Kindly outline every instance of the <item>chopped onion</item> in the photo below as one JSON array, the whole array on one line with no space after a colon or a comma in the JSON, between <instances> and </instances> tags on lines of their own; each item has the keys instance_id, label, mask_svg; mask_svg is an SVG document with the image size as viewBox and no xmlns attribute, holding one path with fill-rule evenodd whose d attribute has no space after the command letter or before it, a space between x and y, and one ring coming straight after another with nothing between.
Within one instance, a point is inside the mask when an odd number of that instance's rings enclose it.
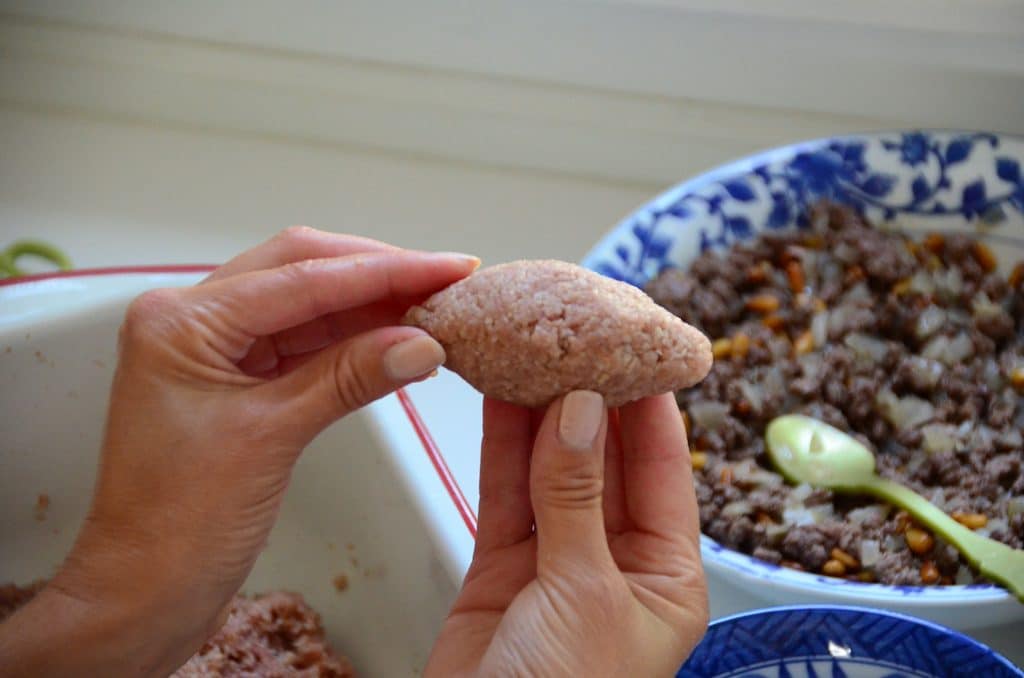
<instances>
[{"instance_id":1,"label":"chopped onion","mask_svg":"<svg viewBox=\"0 0 1024 678\"><path fill-rule=\"evenodd\" d=\"M809 249L803 249L800 255L805 279L808 285L811 285L817 274L819 254L813 250Z\"/></svg>"},{"instance_id":2,"label":"chopped onion","mask_svg":"<svg viewBox=\"0 0 1024 678\"><path fill-rule=\"evenodd\" d=\"M835 517L834 510L832 504L822 504L810 508L809 510L812 514L817 524L823 523Z\"/></svg>"},{"instance_id":3,"label":"chopped onion","mask_svg":"<svg viewBox=\"0 0 1024 678\"><path fill-rule=\"evenodd\" d=\"M873 301L873 295L865 282L860 282L850 289L842 298L842 303L854 303L862 301Z\"/></svg>"},{"instance_id":4,"label":"chopped onion","mask_svg":"<svg viewBox=\"0 0 1024 678\"><path fill-rule=\"evenodd\" d=\"M760 467L753 459L748 459L736 463L732 465L732 470L735 483L739 485L751 485L759 487L764 486L778 486L783 484L783 478L778 474Z\"/></svg>"},{"instance_id":5,"label":"chopped onion","mask_svg":"<svg viewBox=\"0 0 1024 678\"><path fill-rule=\"evenodd\" d=\"M992 302L986 293L982 291L976 295L972 303L972 313L975 318L982 319L991 319L1004 313L1003 307Z\"/></svg>"},{"instance_id":6,"label":"chopped onion","mask_svg":"<svg viewBox=\"0 0 1024 678\"><path fill-rule=\"evenodd\" d=\"M833 337L840 336L847 326L851 312L851 307L840 305L828 313L828 321L827 334Z\"/></svg>"},{"instance_id":7,"label":"chopped onion","mask_svg":"<svg viewBox=\"0 0 1024 678\"><path fill-rule=\"evenodd\" d=\"M765 538L772 544L778 544L783 539L790 529L790 525L786 524L782 524L768 523L765 528Z\"/></svg>"},{"instance_id":8,"label":"chopped onion","mask_svg":"<svg viewBox=\"0 0 1024 678\"><path fill-rule=\"evenodd\" d=\"M688 405L688 412L695 425L699 426L709 431L715 431L721 426L729 412L729 406L723 403L716 401L697 401Z\"/></svg>"},{"instance_id":9,"label":"chopped onion","mask_svg":"<svg viewBox=\"0 0 1024 678\"><path fill-rule=\"evenodd\" d=\"M921 355L927 358L939 361L950 367L961 362L974 351L973 343L967 333L961 332L952 340L943 335L936 336L923 348Z\"/></svg>"},{"instance_id":10,"label":"chopped onion","mask_svg":"<svg viewBox=\"0 0 1024 678\"><path fill-rule=\"evenodd\" d=\"M913 455L906 463L905 467L906 469L906 474L912 477L919 471L926 461L926 457L923 455Z\"/></svg>"},{"instance_id":11,"label":"chopped onion","mask_svg":"<svg viewBox=\"0 0 1024 678\"><path fill-rule=\"evenodd\" d=\"M919 315L915 328L915 335L920 340L924 340L931 336L945 324L947 317L946 313L942 308L932 305L927 308Z\"/></svg>"},{"instance_id":12,"label":"chopped onion","mask_svg":"<svg viewBox=\"0 0 1024 678\"><path fill-rule=\"evenodd\" d=\"M880 543L876 540L866 539L861 541L859 553L859 558L860 562L863 567L872 567L877 564L881 555Z\"/></svg>"},{"instance_id":13,"label":"chopped onion","mask_svg":"<svg viewBox=\"0 0 1024 678\"><path fill-rule=\"evenodd\" d=\"M779 474L759 468L758 470L750 475L750 481L757 486L781 486L784 482L783 478Z\"/></svg>"},{"instance_id":14,"label":"chopped onion","mask_svg":"<svg viewBox=\"0 0 1024 678\"><path fill-rule=\"evenodd\" d=\"M786 388L785 380L779 368L774 365L766 371L762 380L762 385L766 398L772 398L784 396Z\"/></svg>"},{"instance_id":15,"label":"chopped onion","mask_svg":"<svg viewBox=\"0 0 1024 678\"><path fill-rule=\"evenodd\" d=\"M1001 433L996 440L998 445L1006 449L1018 449L1024 446L1024 436L1019 428L1011 428Z\"/></svg>"},{"instance_id":16,"label":"chopped onion","mask_svg":"<svg viewBox=\"0 0 1024 678\"><path fill-rule=\"evenodd\" d=\"M946 270L944 274L940 272L933 274L937 290L944 298L949 299L960 295L963 289L963 279L959 268L953 267Z\"/></svg>"},{"instance_id":17,"label":"chopped onion","mask_svg":"<svg viewBox=\"0 0 1024 678\"><path fill-rule=\"evenodd\" d=\"M760 411L764 403L764 398L763 389L758 385L756 385L745 379L738 379L736 383L743 396L750 404L755 411Z\"/></svg>"},{"instance_id":18,"label":"chopped onion","mask_svg":"<svg viewBox=\"0 0 1024 678\"><path fill-rule=\"evenodd\" d=\"M783 512L783 517L784 521L792 525L799 526L820 524L833 517L834 513L831 504L827 504L808 508L785 508Z\"/></svg>"},{"instance_id":19,"label":"chopped onion","mask_svg":"<svg viewBox=\"0 0 1024 678\"><path fill-rule=\"evenodd\" d=\"M798 364L801 370L802 376L808 379L814 380L819 376L823 363L823 359L821 353L808 353L798 357Z\"/></svg>"},{"instance_id":20,"label":"chopped onion","mask_svg":"<svg viewBox=\"0 0 1024 678\"><path fill-rule=\"evenodd\" d=\"M911 279L909 289L912 291L922 295L931 295L935 289L935 284L932 276L927 270L918 270Z\"/></svg>"},{"instance_id":21,"label":"chopped onion","mask_svg":"<svg viewBox=\"0 0 1024 678\"><path fill-rule=\"evenodd\" d=\"M966 333L962 332L951 341L947 350L947 364L952 366L961 362L973 353L974 349L973 343L970 338Z\"/></svg>"},{"instance_id":22,"label":"chopped onion","mask_svg":"<svg viewBox=\"0 0 1024 678\"><path fill-rule=\"evenodd\" d=\"M844 272L842 267L838 262L831 259L826 259L821 267L822 287L827 286L833 283L837 283L842 279Z\"/></svg>"},{"instance_id":23,"label":"chopped onion","mask_svg":"<svg viewBox=\"0 0 1024 678\"><path fill-rule=\"evenodd\" d=\"M921 351L921 355L926 358L932 360L938 360L945 363L944 357L950 341L949 338L943 335L939 335L930 340Z\"/></svg>"},{"instance_id":24,"label":"chopped onion","mask_svg":"<svg viewBox=\"0 0 1024 678\"><path fill-rule=\"evenodd\" d=\"M989 359L984 361L982 378L987 386L994 391L999 390L1003 379L998 364L993 360Z\"/></svg>"},{"instance_id":25,"label":"chopped onion","mask_svg":"<svg viewBox=\"0 0 1024 678\"><path fill-rule=\"evenodd\" d=\"M889 350L888 346L885 342L861 333L851 333L844 338L844 343L859 357L865 360L870 364L877 364L884 360Z\"/></svg>"},{"instance_id":26,"label":"chopped onion","mask_svg":"<svg viewBox=\"0 0 1024 678\"><path fill-rule=\"evenodd\" d=\"M780 362L789 357L792 351L792 344L783 336L774 336L769 339L768 346L773 358Z\"/></svg>"},{"instance_id":27,"label":"chopped onion","mask_svg":"<svg viewBox=\"0 0 1024 678\"><path fill-rule=\"evenodd\" d=\"M930 388L934 387L939 381L945 369L943 365L937 361L928 359L920 356L912 356L908 359L909 367L913 375L915 383Z\"/></svg>"},{"instance_id":28,"label":"chopped onion","mask_svg":"<svg viewBox=\"0 0 1024 678\"><path fill-rule=\"evenodd\" d=\"M969 585L974 583L974 577L969 568L961 564L955 576L955 585Z\"/></svg>"},{"instance_id":29,"label":"chopped onion","mask_svg":"<svg viewBox=\"0 0 1024 678\"><path fill-rule=\"evenodd\" d=\"M815 524L814 516L808 508L785 508L783 512L783 520L788 524L795 526L811 525Z\"/></svg>"},{"instance_id":30,"label":"chopped onion","mask_svg":"<svg viewBox=\"0 0 1024 678\"><path fill-rule=\"evenodd\" d=\"M889 552L894 552L902 549L906 542L900 537L893 535L887 535L883 543L884 549Z\"/></svg>"},{"instance_id":31,"label":"chopped onion","mask_svg":"<svg viewBox=\"0 0 1024 678\"><path fill-rule=\"evenodd\" d=\"M721 511L721 516L727 518L734 518L742 516L749 515L753 512L753 507L749 502L741 500L739 501L735 501L725 505Z\"/></svg>"},{"instance_id":32,"label":"chopped onion","mask_svg":"<svg viewBox=\"0 0 1024 678\"><path fill-rule=\"evenodd\" d=\"M990 535L994 533L1007 532L1009 531L1009 525L1007 520L1001 517L997 517L988 521L984 529L987 529ZM981 532L980 528L977 532Z\"/></svg>"},{"instance_id":33,"label":"chopped onion","mask_svg":"<svg viewBox=\"0 0 1024 678\"><path fill-rule=\"evenodd\" d=\"M826 344L828 337L829 315L828 311L822 311L813 316L810 327L814 341L814 345L820 347Z\"/></svg>"},{"instance_id":34,"label":"chopped onion","mask_svg":"<svg viewBox=\"0 0 1024 678\"><path fill-rule=\"evenodd\" d=\"M930 424L925 426L921 430L923 437L922 448L930 454L950 453L955 450L957 441L956 430L953 426L946 424Z\"/></svg>"},{"instance_id":35,"label":"chopped onion","mask_svg":"<svg viewBox=\"0 0 1024 678\"><path fill-rule=\"evenodd\" d=\"M994 441L994 431L984 424L978 426L968 438L969 446L973 448L991 448ZM963 437L967 437L966 434L970 429L966 430Z\"/></svg>"},{"instance_id":36,"label":"chopped onion","mask_svg":"<svg viewBox=\"0 0 1024 678\"><path fill-rule=\"evenodd\" d=\"M896 429L905 430L914 428L934 418L934 408L931 403L915 396L907 396L900 398L887 389L883 389L876 397L876 404L883 415Z\"/></svg>"},{"instance_id":37,"label":"chopped onion","mask_svg":"<svg viewBox=\"0 0 1024 678\"><path fill-rule=\"evenodd\" d=\"M885 518L889 510L888 505L876 504L865 506L850 510L847 514L847 519L851 522L857 524L874 523L879 522Z\"/></svg>"},{"instance_id":38,"label":"chopped onion","mask_svg":"<svg viewBox=\"0 0 1024 678\"><path fill-rule=\"evenodd\" d=\"M813 487L807 483L801 483L792 490L789 496L789 500L800 505L802 505L810 496L813 492Z\"/></svg>"},{"instance_id":39,"label":"chopped onion","mask_svg":"<svg viewBox=\"0 0 1024 678\"><path fill-rule=\"evenodd\" d=\"M956 325L965 327L971 324L971 316L965 309L958 307L954 307L947 310L948 317L951 322Z\"/></svg>"},{"instance_id":40,"label":"chopped onion","mask_svg":"<svg viewBox=\"0 0 1024 678\"><path fill-rule=\"evenodd\" d=\"M849 264L856 261L858 254L856 250L846 242L841 242L833 248L832 253L836 259L846 264Z\"/></svg>"},{"instance_id":41,"label":"chopped onion","mask_svg":"<svg viewBox=\"0 0 1024 678\"><path fill-rule=\"evenodd\" d=\"M1024 514L1024 496L1017 497L1013 497L1008 500L1007 507L1007 515L1011 518L1013 518L1020 514Z\"/></svg>"}]
</instances>

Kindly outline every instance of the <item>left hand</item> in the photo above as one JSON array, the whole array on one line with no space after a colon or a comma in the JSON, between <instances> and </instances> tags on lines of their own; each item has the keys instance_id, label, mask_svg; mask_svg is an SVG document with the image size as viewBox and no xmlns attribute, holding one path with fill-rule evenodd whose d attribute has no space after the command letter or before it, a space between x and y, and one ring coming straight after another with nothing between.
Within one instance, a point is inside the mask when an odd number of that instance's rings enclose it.
<instances>
[{"instance_id":1,"label":"left hand","mask_svg":"<svg viewBox=\"0 0 1024 678\"><path fill-rule=\"evenodd\" d=\"M406 251L371 240L295 228L229 262L196 287L148 291L130 305L120 332L119 362L114 379L98 478L91 509L69 558L49 586L0 628L0 664L12 675L167 675L187 660L221 624L224 608L245 580L275 521L293 467L304 447L330 423L407 383L426 377L444 361L444 349L419 328L396 326L404 311L413 303L469 274L479 263L473 256Z\"/></svg>"}]
</instances>

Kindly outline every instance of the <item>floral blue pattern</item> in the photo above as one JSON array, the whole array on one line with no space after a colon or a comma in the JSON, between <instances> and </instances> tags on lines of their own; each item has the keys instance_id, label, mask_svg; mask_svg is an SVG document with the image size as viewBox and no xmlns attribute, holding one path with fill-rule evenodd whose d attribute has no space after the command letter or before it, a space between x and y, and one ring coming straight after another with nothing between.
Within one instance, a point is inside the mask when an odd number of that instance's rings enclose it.
<instances>
[{"instance_id":1,"label":"floral blue pattern","mask_svg":"<svg viewBox=\"0 0 1024 678\"><path fill-rule=\"evenodd\" d=\"M676 678L739 678L899 678L973 676L992 678L1020 678L1024 674L1007 660L981 644L946 628L893 613L848 607L809 606L770 609L741 614L714 622L701 642L678 673Z\"/></svg>"},{"instance_id":2,"label":"floral blue pattern","mask_svg":"<svg viewBox=\"0 0 1024 678\"><path fill-rule=\"evenodd\" d=\"M628 229L632 242L618 241L613 249L586 258L592 269L639 286L667 265L677 265L672 252L681 232L696 230L699 250L728 247L733 241L749 239L761 231L806 227L805 208L822 197L850 205L874 219L884 221L911 219L935 221L940 228L951 224L990 227L1024 220L1024 144L1018 139L986 133L909 131L900 133L834 138L788 147L718 171L681 186L636 213L619 227Z\"/></svg>"}]
</instances>

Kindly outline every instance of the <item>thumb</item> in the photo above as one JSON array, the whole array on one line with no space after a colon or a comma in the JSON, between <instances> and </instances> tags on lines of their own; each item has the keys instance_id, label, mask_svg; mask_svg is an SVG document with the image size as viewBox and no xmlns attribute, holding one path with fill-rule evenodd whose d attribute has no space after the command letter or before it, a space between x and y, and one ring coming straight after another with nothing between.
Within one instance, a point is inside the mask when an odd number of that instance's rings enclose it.
<instances>
[{"instance_id":1,"label":"thumb","mask_svg":"<svg viewBox=\"0 0 1024 678\"><path fill-rule=\"evenodd\" d=\"M284 419L281 429L292 432L290 436L299 446L305 446L325 428L337 420L407 384L425 378L444 363L446 356L442 346L422 330L411 327L386 327L366 332L324 350L306 363L284 376L264 385L271 390L270 396L277 404L276 409Z\"/></svg>"},{"instance_id":2,"label":"thumb","mask_svg":"<svg viewBox=\"0 0 1024 678\"><path fill-rule=\"evenodd\" d=\"M530 489L538 540L538 571L567 564L586 563L590 565L600 565L611 562L602 512L602 501L604 462L603 456L607 426L607 415L602 396L591 391L573 391L550 406L538 431L531 462Z\"/></svg>"}]
</instances>

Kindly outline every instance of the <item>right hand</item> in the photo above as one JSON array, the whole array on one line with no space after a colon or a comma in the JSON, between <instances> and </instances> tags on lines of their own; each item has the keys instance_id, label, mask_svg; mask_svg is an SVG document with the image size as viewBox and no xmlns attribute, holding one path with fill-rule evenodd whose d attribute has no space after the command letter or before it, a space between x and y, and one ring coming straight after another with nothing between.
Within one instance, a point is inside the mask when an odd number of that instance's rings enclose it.
<instances>
[{"instance_id":1,"label":"right hand","mask_svg":"<svg viewBox=\"0 0 1024 678\"><path fill-rule=\"evenodd\" d=\"M485 400L478 532L474 557L462 589L436 643L426 670L426 676L672 676L703 635L709 616L706 586L700 559L698 514L686 437L675 400L670 394L642 400L607 413L599 394L576 391L550 405L534 437L530 411L494 400Z\"/></svg>"}]
</instances>

